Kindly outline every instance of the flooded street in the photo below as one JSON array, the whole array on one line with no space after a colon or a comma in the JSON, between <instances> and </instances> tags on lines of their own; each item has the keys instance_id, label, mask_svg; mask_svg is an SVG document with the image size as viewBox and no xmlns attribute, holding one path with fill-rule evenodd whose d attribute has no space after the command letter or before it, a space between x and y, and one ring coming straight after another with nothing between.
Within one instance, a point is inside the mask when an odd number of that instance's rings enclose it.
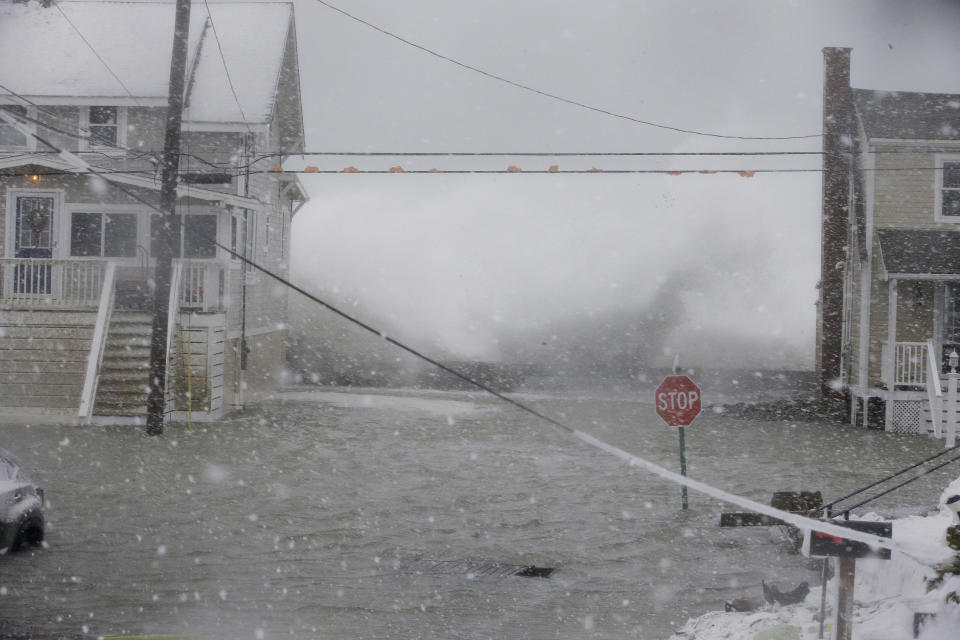
<instances>
[{"instance_id":1,"label":"flooded street","mask_svg":"<svg viewBox=\"0 0 960 640\"><path fill-rule=\"evenodd\" d=\"M16 453L47 492L48 549L0 557L0 633L79 636L160 633L195 634L202 638L665 638L689 617L720 608L727 598L758 594L761 579L787 588L814 578L803 558L782 553L779 529L719 529L719 512L739 509L691 492L689 512L680 510L680 489L571 438L560 431L495 400L468 393L388 392L359 393L303 390L212 425L174 426L161 438L149 438L135 428L2 425L0 445ZM942 441L820 424L738 420L707 409L686 432L689 475L764 503L778 490L820 489L828 501L941 450ZM664 426L649 403L637 399L528 395L523 400L612 444L673 469L679 469L676 432ZM551 578L486 576L453 571L419 575L407 567L433 560L556 567ZM879 513L920 512L934 504L953 472L937 472L876 503Z\"/></svg>"}]
</instances>

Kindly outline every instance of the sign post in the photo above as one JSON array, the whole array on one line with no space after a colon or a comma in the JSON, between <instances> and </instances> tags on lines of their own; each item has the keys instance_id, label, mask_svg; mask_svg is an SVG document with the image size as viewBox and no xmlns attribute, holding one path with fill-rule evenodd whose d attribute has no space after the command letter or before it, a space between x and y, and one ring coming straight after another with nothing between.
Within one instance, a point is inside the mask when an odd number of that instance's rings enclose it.
<instances>
[{"instance_id":1,"label":"sign post","mask_svg":"<svg viewBox=\"0 0 960 640\"><path fill-rule=\"evenodd\" d=\"M816 558L838 557L837 567L838 585L836 612L835 640L851 640L853 623L855 571L857 558L875 558L888 560L892 557L889 549L872 549L869 545L816 531L806 531L802 551L805 556ZM892 522L856 521L832 521L837 525L887 538L892 538ZM820 638L823 638L823 627L825 598L821 595L821 617ZM822 577L826 578L826 568Z\"/></svg>"},{"instance_id":2,"label":"sign post","mask_svg":"<svg viewBox=\"0 0 960 640\"><path fill-rule=\"evenodd\" d=\"M679 446L681 469L681 475L686 477L685 435L685 426L678 426L679 438ZM688 510L688 490L685 484L682 488L682 510Z\"/></svg>"},{"instance_id":3,"label":"sign post","mask_svg":"<svg viewBox=\"0 0 960 640\"><path fill-rule=\"evenodd\" d=\"M678 427L679 431L680 460L681 464L681 475L686 476L685 435L685 429L697 416L701 410L701 393L699 387L685 375L671 375L666 377L656 390L654 395L656 412L671 427ZM688 510L688 497L687 488L685 485L682 489L682 510Z\"/></svg>"}]
</instances>

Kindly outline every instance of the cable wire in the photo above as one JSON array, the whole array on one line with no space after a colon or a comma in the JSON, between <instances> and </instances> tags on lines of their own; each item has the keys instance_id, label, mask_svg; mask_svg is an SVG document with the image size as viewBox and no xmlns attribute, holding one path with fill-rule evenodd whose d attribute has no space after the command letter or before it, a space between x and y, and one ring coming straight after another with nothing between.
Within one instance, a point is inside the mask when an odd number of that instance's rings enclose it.
<instances>
[{"instance_id":1,"label":"cable wire","mask_svg":"<svg viewBox=\"0 0 960 640\"><path fill-rule=\"evenodd\" d=\"M406 174L415 175L562 175L652 175L683 176L734 174L746 178L750 178L763 174L808 174L823 173L828 170L820 168L749 169L601 169L597 168L585 169L544 169L522 170L518 168L508 169L445 169L411 170L386 169L382 170L362 170L351 167L344 169L320 169L311 167L300 170L282 170L270 169L249 171L243 175L389 175ZM112 169L97 168L93 169L62 170L52 169L40 171L8 172L4 175L26 176L31 175L51 176L62 175L79 175L103 173L116 174L135 174L154 173L150 170ZM883 168L864 170L873 173L918 172L916 171L939 172L944 171L944 167L910 167L908 168ZM238 177L241 173L235 172L230 177ZM192 153L183 155L194 157ZM188 175L181 171L179 175ZM16 155L32 155L20 153Z\"/></svg>"},{"instance_id":2,"label":"cable wire","mask_svg":"<svg viewBox=\"0 0 960 640\"><path fill-rule=\"evenodd\" d=\"M825 134L816 134L785 136L752 136L730 135L688 129L657 123L618 113L532 87L457 60L409 40L358 17L323 0L315 0L320 4L378 32L428 54L463 68L517 88L571 105L598 113L643 125L676 132L715 138L747 140L793 140L819 138Z\"/></svg>"},{"instance_id":3,"label":"cable wire","mask_svg":"<svg viewBox=\"0 0 960 640\"><path fill-rule=\"evenodd\" d=\"M826 521L820 521L781 510L728 492L671 471L661 466L600 440L589 434L574 428L521 402L509 397L495 389L438 361L390 336L314 295L285 278L204 234L199 234L202 238L246 264L370 333L430 364L496 397L501 400L562 430L580 441L610 454L626 462L631 466L638 466L662 478L724 501L782 520L799 528L813 530L902 552L899 544L891 540L863 532L847 529ZM133 191L113 182L114 187L163 216L168 214ZM68 153L58 148L52 143L31 133L40 142L70 159L81 164L92 173L97 173L96 169L78 158L69 158ZM181 233L185 226L181 218L180 225Z\"/></svg>"},{"instance_id":4,"label":"cable wire","mask_svg":"<svg viewBox=\"0 0 960 640\"><path fill-rule=\"evenodd\" d=\"M249 133L253 133L248 122L241 105L233 82L229 71L222 47L212 15L209 4L206 0L203 1L206 8L208 17L214 36L227 81L231 91L234 100L240 112L241 118Z\"/></svg>"},{"instance_id":5,"label":"cable wire","mask_svg":"<svg viewBox=\"0 0 960 640\"><path fill-rule=\"evenodd\" d=\"M905 473L928 462L930 462L950 452L960 448L960 445L956 445L918 462L902 469L888 476L874 482L864 487L858 489L849 494L824 505L816 509L815 512L832 511L832 507L854 496L864 492Z\"/></svg>"},{"instance_id":6,"label":"cable wire","mask_svg":"<svg viewBox=\"0 0 960 640\"><path fill-rule=\"evenodd\" d=\"M62 16L106 69L120 85L128 95L138 106L142 106L138 100L124 83L103 58L79 29L70 19L61 7L59 2L54 2L54 5Z\"/></svg>"},{"instance_id":7,"label":"cable wire","mask_svg":"<svg viewBox=\"0 0 960 640\"><path fill-rule=\"evenodd\" d=\"M885 491L859 503L851 507L845 508L841 512L848 513L864 505L874 501L907 485L954 462L960 460L960 456L957 456L945 462L922 472L916 476L896 485ZM955 447L946 451L954 451Z\"/></svg>"}]
</instances>

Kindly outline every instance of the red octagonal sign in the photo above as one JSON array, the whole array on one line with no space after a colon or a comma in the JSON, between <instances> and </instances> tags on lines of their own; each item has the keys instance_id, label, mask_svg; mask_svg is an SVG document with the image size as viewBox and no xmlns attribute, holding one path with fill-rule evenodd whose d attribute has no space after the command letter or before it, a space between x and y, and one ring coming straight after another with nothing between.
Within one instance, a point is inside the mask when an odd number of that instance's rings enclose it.
<instances>
[{"instance_id":1,"label":"red octagonal sign","mask_svg":"<svg viewBox=\"0 0 960 640\"><path fill-rule=\"evenodd\" d=\"M666 377L655 391L655 400L656 412L670 426L688 426L697 416L701 410L701 393L699 387L685 375L672 375Z\"/></svg>"}]
</instances>

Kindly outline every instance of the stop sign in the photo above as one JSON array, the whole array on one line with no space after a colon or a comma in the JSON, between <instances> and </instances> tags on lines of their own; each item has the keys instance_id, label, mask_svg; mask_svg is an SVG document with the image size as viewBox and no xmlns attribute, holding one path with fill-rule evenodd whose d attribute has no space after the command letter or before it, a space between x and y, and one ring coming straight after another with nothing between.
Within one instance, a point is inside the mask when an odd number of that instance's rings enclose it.
<instances>
[{"instance_id":1,"label":"stop sign","mask_svg":"<svg viewBox=\"0 0 960 640\"><path fill-rule=\"evenodd\" d=\"M672 375L666 377L655 391L655 400L656 412L670 426L688 426L697 416L701 410L701 395L700 390L696 384L685 375Z\"/></svg>"}]
</instances>

